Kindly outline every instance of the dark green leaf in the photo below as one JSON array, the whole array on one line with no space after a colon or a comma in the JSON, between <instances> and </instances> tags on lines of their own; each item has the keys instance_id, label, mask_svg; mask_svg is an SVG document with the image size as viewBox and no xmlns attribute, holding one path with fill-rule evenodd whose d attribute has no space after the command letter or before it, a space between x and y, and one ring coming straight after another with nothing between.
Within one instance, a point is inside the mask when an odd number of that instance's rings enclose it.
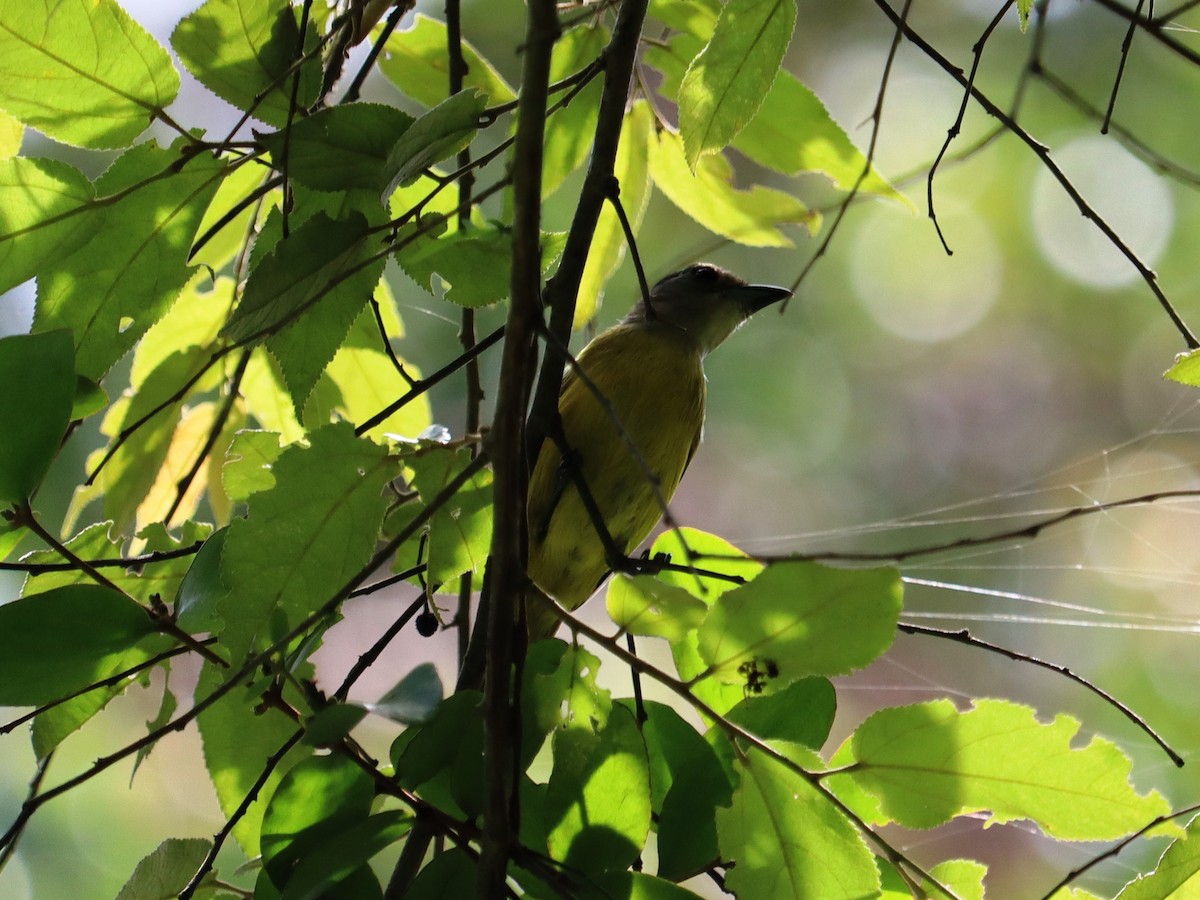
<instances>
[{"instance_id":1,"label":"dark green leaf","mask_svg":"<svg viewBox=\"0 0 1200 900\"><path fill-rule=\"evenodd\" d=\"M44 477L57 453L70 419L76 384L74 350L69 332L58 330L42 334L10 336L0 339L0 383L6 387L0 394L0 499L17 504L26 501Z\"/></svg>"},{"instance_id":2,"label":"dark green leaf","mask_svg":"<svg viewBox=\"0 0 1200 900\"><path fill-rule=\"evenodd\" d=\"M281 126L287 122L293 75L290 70L298 54L300 33L292 6L266 0L209 0L182 20L171 35L171 43L185 66L202 84L233 105L272 125ZM320 55L309 58L302 68L298 104L303 110L315 100L320 86ZM311 24L304 44L307 53L317 47L317 34Z\"/></svg>"},{"instance_id":3,"label":"dark green leaf","mask_svg":"<svg viewBox=\"0 0 1200 900\"><path fill-rule=\"evenodd\" d=\"M345 738L356 725L366 716L368 711L358 704L336 703L321 710L305 723L305 743L312 746L331 746Z\"/></svg>"},{"instance_id":4,"label":"dark green leaf","mask_svg":"<svg viewBox=\"0 0 1200 900\"><path fill-rule=\"evenodd\" d=\"M110 589L91 583L56 588L47 592L24 597L0 606L0 705L35 706L47 703L120 671L126 654L142 639L155 632L149 616L135 604Z\"/></svg>"},{"instance_id":5,"label":"dark green leaf","mask_svg":"<svg viewBox=\"0 0 1200 900\"><path fill-rule=\"evenodd\" d=\"M222 578L229 590L216 607L226 626L221 640L238 660L252 648L278 640L282 633L330 601L370 559L388 502L381 491L397 470L382 447L354 436L351 427L339 423L311 433L309 447L295 445L286 449L274 465L275 486L251 496L248 518L235 520L228 530L221 561Z\"/></svg>"},{"instance_id":6,"label":"dark green leaf","mask_svg":"<svg viewBox=\"0 0 1200 900\"><path fill-rule=\"evenodd\" d=\"M96 381L77 375L71 415L72 420L86 418L105 409L109 402L108 395Z\"/></svg>"},{"instance_id":7,"label":"dark green leaf","mask_svg":"<svg viewBox=\"0 0 1200 900\"><path fill-rule=\"evenodd\" d=\"M410 727L393 745L391 755L399 782L409 789L419 789L422 796L453 814L460 811L470 818L481 813L484 793L483 758L484 746L481 695L474 691L460 691L443 701L430 722L423 726Z\"/></svg>"},{"instance_id":8,"label":"dark green leaf","mask_svg":"<svg viewBox=\"0 0 1200 900\"><path fill-rule=\"evenodd\" d=\"M405 895L406 900L447 900L451 898L473 896L477 874L475 859L459 848L452 848L434 857L420 872Z\"/></svg>"},{"instance_id":9,"label":"dark green leaf","mask_svg":"<svg viewBox=\"0 0 1200 900\"><path fill-rule=\"evenodd\" d=\"M0 107L48 135L69 144L95 148L123 147L148 127L154 115L173 101L181 83L166 51L113 0L62 0L58 1L0 0Z\"/></svg>"},{"instance_id":10,"label":"dark green leaf","mask_svg":"<svg viewBox=\"0 0 1200 900\"><path fill-rule=\"evenodd\" d=\"M329 895L329 889L345 885L345 880L359 872L352 896L356 900L366 900L369 888L364 883L367 878L375 880L365 865L369 860L395 842L410 830L412 823L411 813L399 810L389 810L377 814L332 834L323 834L323 840L301 859L282 894L282 900L318 900Z\"/></svg>"},{"instance_id":11,"label":"dark green leaf","mask_svg":"<svg viewBox=\"0 0 1200 900\"><path fill-rule=\"evenodd\" d=\"M227 589L221 579L220 561L225 538L228 532L226 528L216 532L206 541L192 561L180 585L175 607L178 625L190 632L217 632L221 626L221 620L216 614L216 605Z\"/></svg>"},{"instance_id":12,"label":"dark green leaf","mask_svg":"<svg viewBox=\"0 0 1200 900\"><path fill-rule=\"evenodd\" d=\"M429 662L416 667L377 702L365 704L366 710L403 724L423 724L432 718L443 699L443 688L435 667Z\"/></svg>"},{"instance_id":13,"label":"dark green leaf","mask_svg":"<svg viewBox=\"0 0 1200 900\"><path fill-rule=\"evenodd\" d=\"M173 838L164 841L151 853L140 861L134 871L117 896L115 900L164 900L178 895L189 882L198 869L212 846L211 840L195 838L184 839Z\"/></svg>"},{"instance_id":14,"label":"dark green leaf","mask_svg":"<svg viewBox=\"0 0 1200 900\"><path fill-rule=\"evenodd\" d=\"M389 196L395 188L406 184L417 177L427 168L457 153L470 144L479 126L479 118L486 105L487 96L473 89L467 89L444 101L419 118L399 139L389 154L388 169L391 174L385 194Z\"/></svg>"},{"instance_id":15,"label":"dark green leaf","mask_svg":"<svg viewBox=\"0 0 1200 900\"><path fill-rule=\"evenodd\" d=\"M490 551L492 531L492 474L485 469L476 473L431 519L426 578L430 584L439 585L467 571L480 571ZM465 449L454 450L435 447L424 453L408 458L405 462L414 470L413 483L426 502L432 499L471 462L471 453Z\"/></svg>"},{"instance_id":16,"label":"dark green leaf","mask_svg":"<svg viewBox=\"0 0 1200 900\"><path fill-rule=\"evenodd\" d=\"M382 193L390 178L386 165L390 151L400 137L413 123L413 118L397 109L379 104L355 103L321 109L313 115L296 122L289 133L281 131L261 137L262 141L278 164L286 147L289 177L313 189L327 191L362 189L371 191L377 196Z\"/></svg>"}]
</instances>

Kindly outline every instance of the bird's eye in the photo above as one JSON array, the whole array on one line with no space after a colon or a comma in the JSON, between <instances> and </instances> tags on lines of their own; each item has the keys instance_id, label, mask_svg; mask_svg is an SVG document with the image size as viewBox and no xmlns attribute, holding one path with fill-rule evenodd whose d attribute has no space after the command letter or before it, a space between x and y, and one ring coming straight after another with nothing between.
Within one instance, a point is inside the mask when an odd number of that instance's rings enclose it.
<instances>
[{"instance_id":1,"label":"bird's eye","mask_svg":"<svg viewBox=\"0 0 1200 900\"><path fill-rule=\"evenodd\" d=\"M701 281L710 282L715 280L718 275L716 268L710 265L704 264L700 264L692 267L692 274Z\"/></svg>"}]
</instances>

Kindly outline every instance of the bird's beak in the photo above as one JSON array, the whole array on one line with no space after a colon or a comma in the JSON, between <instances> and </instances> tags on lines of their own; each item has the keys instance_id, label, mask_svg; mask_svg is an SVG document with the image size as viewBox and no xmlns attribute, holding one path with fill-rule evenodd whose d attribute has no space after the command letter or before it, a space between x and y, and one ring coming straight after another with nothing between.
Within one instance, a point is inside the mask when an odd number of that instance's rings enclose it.
<instances>
[{"instance_id":1,"label":"bird's beak","mask_svg":"<svg viewBox=\"0 0 1200 900\"><path fill-rule=\"evenodd\" d=\"M762 309L791 295L792 291L786 288L776 286L752 284L737 288L736 292L738 301L746 312L747 317Z\"/></svg>"}]
</instances>

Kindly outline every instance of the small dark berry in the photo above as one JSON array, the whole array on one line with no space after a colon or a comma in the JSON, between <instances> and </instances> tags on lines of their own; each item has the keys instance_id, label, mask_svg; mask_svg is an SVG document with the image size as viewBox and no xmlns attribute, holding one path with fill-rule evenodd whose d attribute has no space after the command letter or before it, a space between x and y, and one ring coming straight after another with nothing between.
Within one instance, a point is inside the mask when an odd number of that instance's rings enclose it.
<instances>
[{"instance_id":1,"label":"small dark berry","mask_svg":"<svg viewBox=\"0 0 1200 900\"><path fill-rule=\"evenodd\" d=\"M428 609L417 616L415 624L418 633L423 637L429 637L436 633L438 629L439 623L436 616Z\"/></svg>"}]
</instances>

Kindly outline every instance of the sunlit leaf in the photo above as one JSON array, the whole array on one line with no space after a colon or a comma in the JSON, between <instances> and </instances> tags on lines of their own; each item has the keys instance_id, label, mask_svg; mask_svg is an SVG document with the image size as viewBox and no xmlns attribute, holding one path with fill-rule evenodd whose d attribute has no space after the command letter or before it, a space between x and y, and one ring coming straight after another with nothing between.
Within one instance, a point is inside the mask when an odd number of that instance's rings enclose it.
<instances>
[{"instance_id":1,"label":"sunlit leaf","mask_svg":"<svg viewBox=\"0 0 1200 900\"><path fill-rule=\"evenodd\" d=\"M1152 872L1141 874L1124 886L1117 896L1118 900L1159 900L1163 898L1183 898L1194 896L1200 888L1200 840L1196 839L1200 831L1200 818L1193 818L1187 825L1185 834L1175 838L1165 849Z\"/></svg>"},{"instance_id":2,"label":"sunlit leaf","mask_svg":"<svg viewBox=\"0 0 1200 900\"><path fill-rule=\"evenodd\" d=\"M761 739L804 745L814 750L820 750L828 737L836 710L836 695L832 684L825 678L812 677L799 680L774 693L748 696L726 713L728 720Z\"/></svg>"},{"instance_id":3,"label":"sunlit leaf","mask_svg":"<svg viewBox=\"0 0 1200 900\"><path fill-rule=\"evenodd\" d=\"M20 120L4 112L0 112L0 160L5 160L16 156L20 150L24 134L24 126Z\"/></svg>"},{"instance_id":4,"label":"sunlit leaf","mask_svg":"<svg viewBox=\"0 0 1200 900\"><path fill-rule=\"evenodd\" d=\"M57 140L74 145L95 148L124 147L149 126L153 116L174 100L181 82L166 51L113 0L0 0L0 108Z\"/></svg>"},{"instance_id":5,"label":"sunlit leaf","mask_svg":"<svg viewBox=\"0 0 1200 900\"><path fill-rule=\"evenodd\" d=\"M300 32L292 6L266 0L208 0L201 7L182 19L171 35L171 43L185 66L203 84L224 100L272 125L283 126L287 121L293 80L292 69L300 43ZM320 85L319 56L313 56L301 69L301 81L297 97L298 105L303 109L315 101ZM311 25L305 41L306 53L317 47L317 35Z\"/></svg>"},{"instance_id":6,"label":"sunlit leaf","mask_svg":"<svg viewBox=\"0 0 1200 900\"><path fill-rule=\"evenodd\" d=\"M15 158L0 160L0 292L6 291L32 277L48 262L61 261L93 236L103 217L103 211L89 206L94 194L93 185L77 170L63 162L45 159Z\"/></svg>"},{"instance_id":7,"label":"sunlit leaf","mask_svg":"<svg viewBox=\"0 0 1200 900\"><path fill-rule=\"evenodd\" d=\"M617 574L609 583L606 595L607 610L614 622L632 634L665 638L672 641L678 641L701 623L708 609L704 602L682 588L666 584L654 577L641 575L632 577Z\"/></svg>"},{"instance_id":8,"label":"sunlit leaf","mask_svg":"<svg viewBox=\"0 0 1200 900\"><path fill-rule=\"evenodd\" d=\"M571 102L548 116L543 144L543 174L542 191L544 197L553 193L571 173L587 159L591 151L602 81L594 78ZM569 29L554 45L551 61L550 82L558 82L572 75L600 56L608 40L607 28L589 26Z\"/></svg>"},{"instance_id":9,"label":"sunlit leaf","mask_svg":"<svg viewBox=\"0 0 1200 900\"><path fill-rule=\"evenodd\" d=\"M1033 7L1033 0L1017 0L1017 8L1022 31L1027 28L1029 16Z\"/></svg>"},{"instance_id":10,"label":"sunlit leaf","mask_svg":"<svg viewBox=\"0 0 1200 900\"><path fill-rule=\"evenodd\" d=\"M1179 355L1172 366L1163 374L1165 378L1193 387L1200 387L1200 349Z\"/></svg>"},{"instance_id":11,"label":"sunlit leaf","mask_svg":"<svg viewBox=\"0 0 1200 900\"><path fill-rule=\"evenodd\" d=\"M95 184L97 198L122 197L107 204L106 221L119 222L121 226L95 229L89 242L61 260L49 260L39 275L35 330L69 327L75 334L78 372L97 381L161 317L192 276L186 257L203 215L226 171L223 162L201 154L180 167L178 151L149 142L136 146L117 159Z\"/></svg>"},{"instance_id":12,"label":"sunlit leaf","mask_svg":"<svg viewBox=\"0 0 1200 900\"><path fill-rule=\"evenodd\" d=\"M732 182L733 173L730 163L720 154L707 155L699 160L694 175L687 163L679 135L664 130L650 141L650 171L656 185L681 210L701 225L714 233L748 246L791 246L791 241L779 230L778 225L801 222L811 231L819 224L819 215L809 210L798 200L788 194L756 184L747 190L736 189Z\"/></svg>"},{"instance_id":13,"label":"sunlit leaf","mask_svg":"<svg viewBox=\"0 0 1200 900\"><path fill-rule=\"evenodd\" d=\"M701 155L724 148L756 114L779 71L794 28L796 13L794 0L731 0L722 9L710 41L688 68L679 90L679 124L688 163L694 170Z\"/></svg>"},{"instance_id":14,"label":"sunlit leaf","mask_svg":"<svg viewBox=\"0 0 1200 900\"><path fill-rule=\"evenodd\" d=\"M547 791L545 816L549 827L548 844L551 855L567 865L589 873L627 869L639 855L649 830L651 817L649 773L646 748L633 715L624 706L614 705L603 729L578 728L559 731L553 736L554 764Z\"/></svg>"},{"instance_id":15,"label":"sunlit leaf","mask_svg":"<svg viewBox=\"0 0 1200 900\"><path fill-rule=\"evenodd\" d=\"M484 469L476 473L430 520L426 580L433 585L439 585L467 571L480 571L490 551L492 530L492 476L490 470ZM435 448L427 452L408 458L405 463L414 470L413 483L427 504L471 462L470 451Z\"/></svg>"},{"instance_id":16,"label":"sunlit leaf","mask_svg":"<svg viewBox=\"0 0 1200 900\"><path fill-rule=\"evenodd\" d=\"M915 828L930 828L962 815L986 813L989 821L999 824L1022 819L1032 820L1044 833L1061 840L1111 840L1130 833L1170 810L1166 800L1156 790L1140 796L1129 783L1131 762L1115 745L1097 736L1081 747L1073 747L1080 723L1062 714L1047 724L1038 721L1031 708L998 700L979 700L965 712L959 712L949 700L938 701L879 711L865 721L834 758L838 765L854 764L852 774L834 776L829 783L835 790L845 780L879 799L881 818Z\"/></svg>"},{"instance_id":17,"label":"sunlit leaf","mask_svg":"<svg viewBox=\"0 0 1200 900\"><path fill-rule=\"evenodd\" d=\"M756 579L719 597L698 632L700 653L720 680L742 682L749 691L757 693L807 675L846 674L873 661L891 645L901 607L902 587L895 569L852 570L833 569L806 562L786 562L767 567Z\"/></svg>"},{"instance_id":18,"label":"sunlit leaf","mask_svg":"<svg viewBox=\"0 0 1200 900\"><path fill-rule=\"evenodd\" d=\"M733 140L732 146L760 164L790 176L810 171L823 174L839 189L849 191L857 184L860 191L888 197L912 207L912 203L872 166L868 171L866 158L832 117L820 99L802 82L791 73L781 72L766 96L758 113Z\"/></svg>"},{"instance_id":19,"label":"sunlit leaf","mask_svg":"<svg viewBox=\"0 0 1200 900\"><path fill-rule=\"evenodd\" d=\"M380 71L402 92L423 105L432 107L445 98L449 90L449 82L446 25L419 12L410 30L393 32L386 43L378 64ZM477 89L486 95L489 105L499 105L515 100L515 94L491 63L482 58L470 42L462 40L461 47L467 70L464 87Z\"/></svg>"},{"instance_id":20,"label":"sunlit leaf","mask_svg":"<svg viewBox=\"0 0 1200 900\"><path fill-rule=\"evenodd\" d=\"M0 384L5 385L0 396L0 500L16 503L24 503L40 483L57 454L71 416L76 384L74 353L70 332L59 330L41 334L0 337ZM28 390L29 378L36 373L37 390Z\"/></svg>"},{"instance_id":21,"label":"sunlit leaf","mask_svg":"<svg viewBox=\"0 0 1200 900\"><path fill-rule=\"evenodd\" d=\"M924 879L924 886L932 897L944 896L945 889L953 890L953 895L961 900L985 900L984 878L987 874L987 867L981 863L971 859L955 859L941 862L931 867L928 873L936 879L937 885ZM913 892L910 886L893 866L881 860L877 860L881 868L882 882L882 892L879 900L911 900ZM1077 897L1054 893L1054 900L1086 900L1081 896Z\"/></svg>"},{"instance_id":22,"label":"sunlit leaf","mask_svg":"<svg viewBox=\"0 0 1200 900\"><path fill-rule=\"evenodd\" d=\"M716 812L721 859L733 861L726 880L728 889L740 896L766 900L791 900L798 897L874 897L880 886L879 872L869 849L848 818L808 780L757 749L750 746L736 765L741 782L734 792L732 806ZM822 759L810 749L794 745L775 744L789 759L814 771L825 769Z\"/></svg>"},{"instance_id":23,"label":"sunlit leaf","mask_svg":"<svg viewBox=\"0 0 1200 900\"><path fill-rule=\"evenodd\" d=\"M641 224L651 194L648 161L649 146L654 125L654 115L648 101L634 101L624 118L613 172L619 188L619 198L636 236ZM594 317L602 302L607 281L619 266L625 255L628 241L616 213L610 204L606 204L600 215L580 284L575 313L574 327L578 328Z\"/></svg>"}]
</instances>

